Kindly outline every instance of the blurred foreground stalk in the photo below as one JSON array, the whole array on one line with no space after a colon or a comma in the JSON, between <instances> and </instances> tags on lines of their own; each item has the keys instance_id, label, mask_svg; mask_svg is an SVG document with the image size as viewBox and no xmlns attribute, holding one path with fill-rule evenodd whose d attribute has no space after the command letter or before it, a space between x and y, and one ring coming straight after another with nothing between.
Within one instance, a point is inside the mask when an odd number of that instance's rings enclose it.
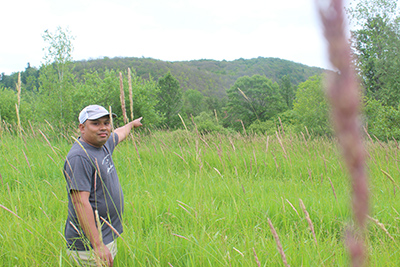
<instances>
[{"instance_id":1,"label":"blurred foreground stalk","mask_svg":"<svg viewBox=\"0 0 400 267\"><path fill-rule=\"evenodd\" d=\"M362 142L361 125L359 117L360 111L360 94L354 68L351 62L351 57L350 46L344 30L344 9L342 0L330 0L328 6L322 7L322 0L317 0L325 37L328 44L329 60L337 73L329 75L327 86L327 94L332 106L332 117L335 129L343 155L346 164L350 175L353 193L352 198L352 206L356 228L348 231L346 238L346 243L349 249L352 266L364 266L367 261L366 248L364 242L364 235L366 228L369 198L367 178L365 168L365 161L364 150Z\"/></svg>"}]
</instances>

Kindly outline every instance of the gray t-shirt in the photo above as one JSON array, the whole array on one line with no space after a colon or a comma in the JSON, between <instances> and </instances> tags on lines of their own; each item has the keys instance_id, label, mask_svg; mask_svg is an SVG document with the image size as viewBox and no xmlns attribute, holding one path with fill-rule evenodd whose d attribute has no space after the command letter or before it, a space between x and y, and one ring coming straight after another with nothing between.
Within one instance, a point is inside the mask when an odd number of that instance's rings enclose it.
<instances>
[{"instance_id":1,"label":"gray t-shirt","mask_svg":"<svg viewBox=\"0 0 400 267\"><path fill-rule=\"evenodd\" d=\"M121 218L123 211L123 195L122 190L112 158L112 154L116 145L118 144L118 134L112 133L106 143L100 148L92 146L82 141L74 143L67 156L64 166L64 175L67 183L68 197L68 215L65 227L65 234L68 248L75 250L89 250L91 245L85 234L80 226L70 194L71 190L85 191L90 192L89 201L93 209L93 214L96 208L100 217L104 218L120 235L123 231L122 227ZM103 243L108 244L118 237L109 226L100 218L103 239Z\"/></svg>"}]
</instances>

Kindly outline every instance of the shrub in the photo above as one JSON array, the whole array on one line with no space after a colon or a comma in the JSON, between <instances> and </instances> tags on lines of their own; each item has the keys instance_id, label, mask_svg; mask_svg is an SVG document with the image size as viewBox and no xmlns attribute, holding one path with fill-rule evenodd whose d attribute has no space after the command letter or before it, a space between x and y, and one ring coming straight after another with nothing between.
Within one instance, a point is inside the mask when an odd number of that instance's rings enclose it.
<instances>
[{"instance_id":1,"label":"shrub","mask_svg":"<svg viewBox=\"0 0 400 267\"><path fill-rule=\"evenodd\" d=\"M295 125L298 132L304 131L306 126L310 133L320 136L325 135L331 135L333 131L330 123L329 112L329 106L326 100L325 93L323 89L323 75L318 75L309 78L308 80L300 84L296 93L296 99L293 110L296 121Z\"/></svg>"},{"instance_id":2,"label":"shrub","mask_svg":"<svg viewBox=\"0 0 400 267\"><path fill-rule=\"evenodd\" d=\"M400 123L400 111L390 106L384 106L380 101L373 99L367 99L365 104L364 111L366 123L366 128L369 134L376 136L378 139L382 140L394 138L397 140L400 140L400 131L398 127Z\"/></svg>"},{"instance_id":3,"label":"shrub","mask_svg":"<svg viewBox=\"0 0 400 267\"><path fill-rule=\"evenodd\" d=\"M248 132L260 134L274 135L277 130L276 124L271 120L269 120L262 122L258 120L251 124L248 130L250 131Z\"/></svg>"},{"instance_id":4,"label":"shrub","mask_svg":"<svg viewBox=\"0 0 400 267\"><path fill-rule=\"evenodd\" d=\"M201 112L200 115L193 118L194 122L197 126L197 130L201 133L209 133L214 132L225 133L229 133L229 130L225 128L217 122L216 118L210 114L206 112Z\"/></svg>"},{"instance_id":5,"label":"shrub","mask_svg":"<svg viewBox=\"0 0 400 267\"><path fill-rule=\"evenodd\" d=\"M16 105L18 101L17 98L17 93L11 89L5 88L0 87L0 95L1 93L0 102L0 118L10 124L17 123ZM19 111L20 119L22 124L26 124L31 117L32 114L30 104L23 100L21 100Z\"/></svg>"}]
</instances>

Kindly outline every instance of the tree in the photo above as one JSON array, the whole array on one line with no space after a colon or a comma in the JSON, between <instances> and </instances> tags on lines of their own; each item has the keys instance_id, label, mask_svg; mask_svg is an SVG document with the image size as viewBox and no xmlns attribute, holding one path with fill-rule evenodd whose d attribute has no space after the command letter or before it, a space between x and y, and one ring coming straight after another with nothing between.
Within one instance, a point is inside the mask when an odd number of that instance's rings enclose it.
<instances>
[{"instance_id":1,"label":"tree","mask_svg":"<svg viewBox=\"0 0 400 267\"><path fill-rule=\"evenodd\" d=\"M195 117L196 116L200 114L204 109L204 97L202 93L196 90L190 89L188 89L184 94L184 110L187 116L190 117L191 115Z\"/></svg>"},{"instance_id":2,"label":"tree","mask_svg":"<svg viewBox=\"0 0 400 267\"><path fill-rule=\"evenodd\" d=\"M58 27L56 32L52 33L46 30L42 37L49 45L45 48L44 63L40 70L39 83L40 81L40 92L39 102L36 106L39 117L38 119L46 118L47 120L60 125L74 121L75 117L74 111L73 93L75 86L75 77L72 72L72 53L73 49L72 42L74 38L68 31Z\"/></svg>"},{"instance_id":3,"label":"tree","mask_svg":"<svg viewBox=\"0 0 400 267\"><path fill-rule=\"evenodd\" d=\"M400 123L400 111L390 106L385 106L380 102L374 99L370 99L366 98L365 101L364 112L366 124L365 123L366 128L370 135L377 137L378 139L383 140L395 138L396 140L400 140L400 130L398 126Z\"/></svg>"},{"instance_id":4,"label":"tree","mask_svg":"<svg viewBox=\"0 0 400 267\"><path fill-rule=\"evenodd\" d=\"M28 63L26 68L24 72L21 72L21 79L22 83L27 91L37 91L39 84L38 82L39 72L37 68L33 67L30 66L30 63Z\"/></svg>"},{"instance_id":5,"label":"tree","mask_svg":"<svg viewBox=\"0 0 400 267\"><path fill-rule=\"evenodd\" d=\"M278 84L269 79L264 76L259 75L255 75L251 77L247 76L240 77L227 92L228 97L227 112L229 121L235 129L241 129L241 123L237 121L242 121L246 125L250 125L257 120L264 121L269 119L285 109L285 105L281 96L279 93L279 88Z\"/></svg>"},{"instance_id":6,"label":"tree","mask_svg":"<svg viewBox=\"0 0 400 267\"><path fill-rule=\"evenodd\" d=\"M18 72L15 72L10 75L7 75L4 73L1 74L0 86L1 85L7 88L14 89L15 89L15 84L17 83L18 77Z\"/></svg>"},{"instance_id":7,"label":"tree","mask_svg":"<svg viewBox=\"0 0 400 267\"><path fill-rule=\"evenodd\" d=\"M16 103L18 103L16 91L11 89L0 86L0 122L4 120L8 123L17 123ZM21 123L27 123L28 119L31 119L31 108L29 104L22 99L20 104L19 113Z\"/></svg>"},{"instance_id":8,"label":"tree","mask_svg":"<svg viewBox=\"0 0 400 267\"><path fill-rule=\"evenodd\" d=\"M294 93L293 85L291 83L290 79L290 75L285 75L281 78L280 82L279 87L280 85L280 92L284 101L289 109L292 109L293 107Z\"/></svg>"},{"instance_id":9,"label":"tree","mask_svg":"<svg viewBox=\"0 0 400 267\"><path fill-rule=\"evenodd\" d=\"M323 75L316 75L311 77L306 81L300 84L296 92L296 98L293 110L296 121L297 131L305 131L304 127L307 127L308 131L318 135L328 135L332 133L329 116L329 108L323 88Z\"/></svg>"},{"instance_id":10,"label":"tree","mask_svg":"<svg viewBox=\"0 0 400 267\"><path fill-rule=\"evenodd\" d=\"M8 88L3 88L5 87L0 86L0 95L1 93L0 102L0 115L1 119L0 124L3 120L9 123L15 123L17 120L16 110L15 106L17 103L17 96L16 92Z\"/></svg>"},{"instance_id":11,"label":"tree","mask_svg":"<svg viewBox=\"0 0 400 267\"><path fill-rule=\"evenodd\" d=\"M396 12L397 6L397 1L377 0L361 0L355 7L348 10L351 19L358 28L352 31L352 47L355 58L355 63L366 91L367 96L380 101L384 104L396 107L400 104L400 25L400 18Z\"/></svg>"},{"instance_id":12,"label":"tree","mask_svg":"<svg viewBox=\"0 0 400 267\"><path fill-rule=\"evenodd\" d=\"M214 113L216 112L218 115L221 114L225 112L224 109L227 105L227 97L225 96L221 98L217 96L210 94L209 94L204 97L204 101L205 107L204 105L204 110Z\"/></svg>"},{"instance_id":13,"label":"tree","mask_svg":"<svg viewBox=\"0 0 400 267\"><path fill-rule=\"evenodd\" d=\"M60 79L62 79L62 72L65 66L68 62L72 62L73 56L72 58L73 46L72 42L75 38L71 34L68 29L64 30L59 26L53 34L47 29L42 36L43 40L47 43L47 47L43 48L45 54L43 58L46 65L53 63L57 63L57 71L58 69Z\"/></svg>"},{"instance_id":14,"label":"tree","mask_svg":"<svg viewBox=\"0 0 400 267\"><path fill-rule=\"evenodd\" d=\"M157 107L159 103L158 95L160 90L157 84L150 75L149 79L144 79L136 75L135 71L133 74L132 81L134 109L134 114L135 118L143 116L144 117L143 121L148 125L159 125L163 120L163 116L158 113ZM128 90L128 83L123 86ZM125 95L128 95L128 92L125 92ZM126 77L126 75L123 76ZM127 81L127 79L124 80Z\"/></svg>"},{"instance_id":15,"label":"tree","mask_svg":"<svg viewBox=\"0 0 400 267\"><path fill-rule=\"evenodd\" d=\"M160 114L163 114L166 120L166 125L175 127L180 120L177 114L181 111L182 105L182 91L178 81L169 71L165 76L159 79L158 84L160 90L158 96L160 101L158 107L159 105L158 111L159 109Z\"/></svg>"}]
</instances>

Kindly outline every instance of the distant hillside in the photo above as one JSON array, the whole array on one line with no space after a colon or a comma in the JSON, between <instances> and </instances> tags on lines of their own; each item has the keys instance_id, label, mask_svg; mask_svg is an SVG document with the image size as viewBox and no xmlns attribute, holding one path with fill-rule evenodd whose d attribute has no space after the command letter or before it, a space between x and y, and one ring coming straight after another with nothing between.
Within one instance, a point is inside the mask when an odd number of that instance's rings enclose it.
<instances>
[{"instance_id":1,"label":"distant hillside","mask_svg":"<svg viewBox=\"0 0 400 267\"><path fill-rule=\"evenodd\" d=\"M200 60L171 62L158 60L150 58L106 58L84 61L76 61L74 70L78 76L82 75L86 70L96 70L100 71L106 69L126 70L128 67L136 71L136 74L145 78L151 77L156 80L170 71L173 76L177 78L184 91L188 89L195 89L207 94L222 97L226 95L226 90L231 87L238 78L244 76L252 76L256 74L263 75L277 82L285 75L290 75L292 84L296 85L307 80L311 76L322 73L324 69L308 66L277 58L268 58L240 59L232 61Z\"/></svg>"}]
</instances>

